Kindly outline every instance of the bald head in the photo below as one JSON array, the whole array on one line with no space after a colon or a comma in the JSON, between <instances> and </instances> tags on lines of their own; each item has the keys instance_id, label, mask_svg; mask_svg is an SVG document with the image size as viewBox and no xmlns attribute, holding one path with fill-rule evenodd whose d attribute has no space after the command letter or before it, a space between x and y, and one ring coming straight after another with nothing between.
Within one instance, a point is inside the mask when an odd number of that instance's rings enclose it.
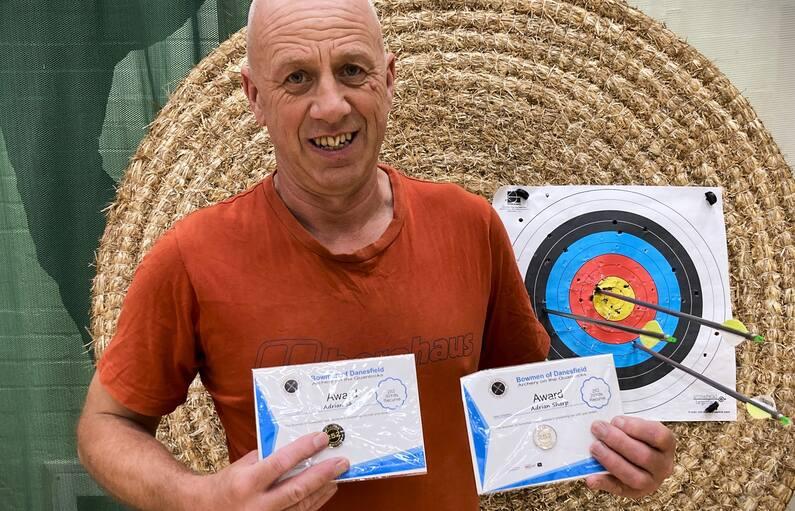
<instances>
[{"instance_id":1,"label":"bald head","mask_svg":"<svg viewBox=\"0 0 795 511\"><path fill-rule=\"evenodd\" d=\"M385 53L381 28L372 5L366 0L255 0L251 8L248 32L248 64L241 67L241 83L257 122L267 128L276 158L282 190L291 189L308 203L320 198L351 197L380 180L377 162L393 100L395 77L395 56Z\"/></svg>"},{"instance_id":2,"label":"bald head","mask_svg":"<svg viewBox=\"0 0 795 511\"><path fill-rule=\"evenodd\" d=\"M248 21L250 25L255 13L265 4L272 4L279 3L275 0L253 0L250 6L249 13ZM374 5L372 0L365 0L369 7L373 16L377 19L377 13ZM291 3L289 2L282 2L285 3ZM302 4L303 6L307 4Z\"/></svg>"},{"instance_id":3,"label":"bald head","mask_svg":"<svg viewBox=\"0 0 795 511\"><path fill-rule=\"evenodd\" d=\"M348 13L355 16L361 21L363 29L370 33L375 39L382 52L384 52L383 37L380 22L375 8L371 0L253 0L249 10L247 30L247 46L248 60L251 66L262 56L262 47L267 44L269 33L287 27L298 18L315 18L318 22L318 30L322 29L322 21L328 14L329 7L342 9Z\"/></svg>"}]
</instances>

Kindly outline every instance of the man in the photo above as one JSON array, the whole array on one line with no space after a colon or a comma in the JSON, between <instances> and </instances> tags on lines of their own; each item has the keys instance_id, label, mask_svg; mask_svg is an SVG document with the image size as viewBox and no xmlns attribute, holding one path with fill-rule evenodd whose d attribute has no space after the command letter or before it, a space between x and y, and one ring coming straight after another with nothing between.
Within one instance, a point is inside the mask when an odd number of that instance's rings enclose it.
<instances>
[{"instance_id":1,"label":"man","mask_svg":"<svg viewBox=\"0 0 795 511\"><path fill-rule=\"evenodd\" d=\"M366 0L262 0L252 5L248 38L249 67L243 69L243 86L258 123L268 128L275 150L278 172L249 191L187 217L161 238L139 267L126 299L118 330L92 381L78 432L81 459L98 482L123 501L142 509L217 509L474 510L478 509L457 379L478 369L543 360L549 339L534 317L502 223L486 202L452 185L418 182L377 163L395 83L395 56L385 53L378 19ZM428 461L428 475L335 485L331 481L348 467L348 461L334 457L282 483L276 480L298 462L324 449L328 438L322 433L304 437L260 462L256 459L251 367L402 353L415 353ZM672 471L674 440L662 424L622 417L611 424L595 422L593 454L612 474L588 478L589 487L635 497L653 492ZM188 385L198 371L213 397L227 434L232 465L205 477L188 472L152 437L160 417L184 401Z\"/></svg>"}]
</instances>

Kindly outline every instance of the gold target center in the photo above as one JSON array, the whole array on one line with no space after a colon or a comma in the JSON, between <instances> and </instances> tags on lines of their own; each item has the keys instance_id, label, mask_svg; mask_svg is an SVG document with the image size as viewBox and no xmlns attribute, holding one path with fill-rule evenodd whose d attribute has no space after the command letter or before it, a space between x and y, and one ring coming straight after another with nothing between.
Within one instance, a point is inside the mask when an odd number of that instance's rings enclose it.
<instances>
[{"instance_id":1,"label":"gold target center","mask_svg":"<svg viewBox=\"0 0 795 511\"><path fill-rule=\"evenodd\" d=\"M634 308L634 304L612 297L599 294L595 294L593 300L594 306L598 314L608 321L621 321L628 317L632 312ZM598 285L601 289L632 298L635 298L635 293L629 283L619 277L613 276L608 276L600 281Z\"/></svg>"}]
</instances>

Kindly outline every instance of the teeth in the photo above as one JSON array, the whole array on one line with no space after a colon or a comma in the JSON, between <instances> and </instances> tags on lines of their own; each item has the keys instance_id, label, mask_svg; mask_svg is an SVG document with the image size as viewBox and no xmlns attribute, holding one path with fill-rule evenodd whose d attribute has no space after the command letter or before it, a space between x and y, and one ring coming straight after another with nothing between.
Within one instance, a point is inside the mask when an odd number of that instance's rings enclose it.
<instances>
[{"instance_id":1,"label":"teeth","mask_svg":"<svg viewBox=\"0 0 795 511\"><path fill-rule=\"evenodd\" d=\"M338 148L346 144L351 141L353 137L353 133L347 133L334 136L327 136L319 137L312 139L316 146L331 148Z\"/></svg>"}]
</instances>

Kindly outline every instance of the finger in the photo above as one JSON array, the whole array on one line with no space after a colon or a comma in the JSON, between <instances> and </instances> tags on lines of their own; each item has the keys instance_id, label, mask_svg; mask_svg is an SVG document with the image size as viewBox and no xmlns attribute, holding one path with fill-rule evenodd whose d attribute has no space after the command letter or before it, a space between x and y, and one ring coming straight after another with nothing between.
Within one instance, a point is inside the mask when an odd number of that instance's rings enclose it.
<instances>
[{"instance_id":1,"label":"finger","mask_svg":"<svg viewBox=\"0 0 795 511\"><path fill-rule=\"evenodd\" d=\"M675 450L675 438L670 429L658 422L650 421L634 417L618 416L611 421L613 425L617 427L632 437L663 452L671 452Z\"/></svg>"},{"instance_id":2,"label":"finger","mask_svg":"<svg viewBox=\"0 0 795 511\"><path fill-rule=\"evenodd\" d=\"M586 478L586 485L593 490L602 490L621 497L637 498L645 496L645 492L643 492L630 488L619 481L618 479L611 475L605 474L599 474Z\"/></svg>"},{"instance_id":3,"label":"finger","mask_svg":"<svg viewBox=\"0 0 795 511\"><path fill-rule=\"evenodd\" d=\"M602 421L595 421L592 425L591 430L595 437L616 453L652 475L656 479L662 480L667 476L666 472L669 464L668 459L665 454L642 442L633 438L617 427Z\"/></svg>"},{"instance_id":4,"label":"finger","mask_svg":"<svg viewBox=\"0 0 795 511\"><path fill-rule=\"evenodd\" d=\"M349 461L343 458L332 458L309 468L301 473L282 482L275 486L269 494L269 501L274 509L282 509L298 504L329 483L349 468Z\"/></svg>"},{"instance_id":5,"label":"finger","mask_svg":"<svg viewBox=\"0 0 795 511\"><path fill-rule=\"evenodd\" d=\"M244 455L235 462L241 465L253 465L259 461L259 456L257 450L253 450Z\"/></svg>"},{"instance_id":6,"label":"finger","mask_svg":"<svg viewBox=\"0 0 795 511\"><path fill-rule=\"evenodd\" d=\"M650 490L656 487L655 481L650 473L636 466L608 447L602 441L596 441L591 446L591 452L595 459L604 466L604 468L625 485L633 489L640 490Z\"/></svg>"},{"instance_id":7,"label":"finger","mask_svg":"<svg viewBox=\"0 0 795 511\"><path fill-rule=\"evenodd\" d=\"M300 503L287 509L286 511L314 511L321 508L337 491L337 485L333 483L330 483L322 487Z\"/></svg>"},{"instance_id":8,"label":"finger","mask_svg":"<svg viewBox=\"0 0 795 511\"><path fill-rule=\"evenodd\" d=\"M322 432L305 435L279 449L264 459L259 468L259 480L263 487L268 487L272 484L280 477L292 469L300 462L320 452L328 446L328 436Z\"/></svg>"}]
</instances>

